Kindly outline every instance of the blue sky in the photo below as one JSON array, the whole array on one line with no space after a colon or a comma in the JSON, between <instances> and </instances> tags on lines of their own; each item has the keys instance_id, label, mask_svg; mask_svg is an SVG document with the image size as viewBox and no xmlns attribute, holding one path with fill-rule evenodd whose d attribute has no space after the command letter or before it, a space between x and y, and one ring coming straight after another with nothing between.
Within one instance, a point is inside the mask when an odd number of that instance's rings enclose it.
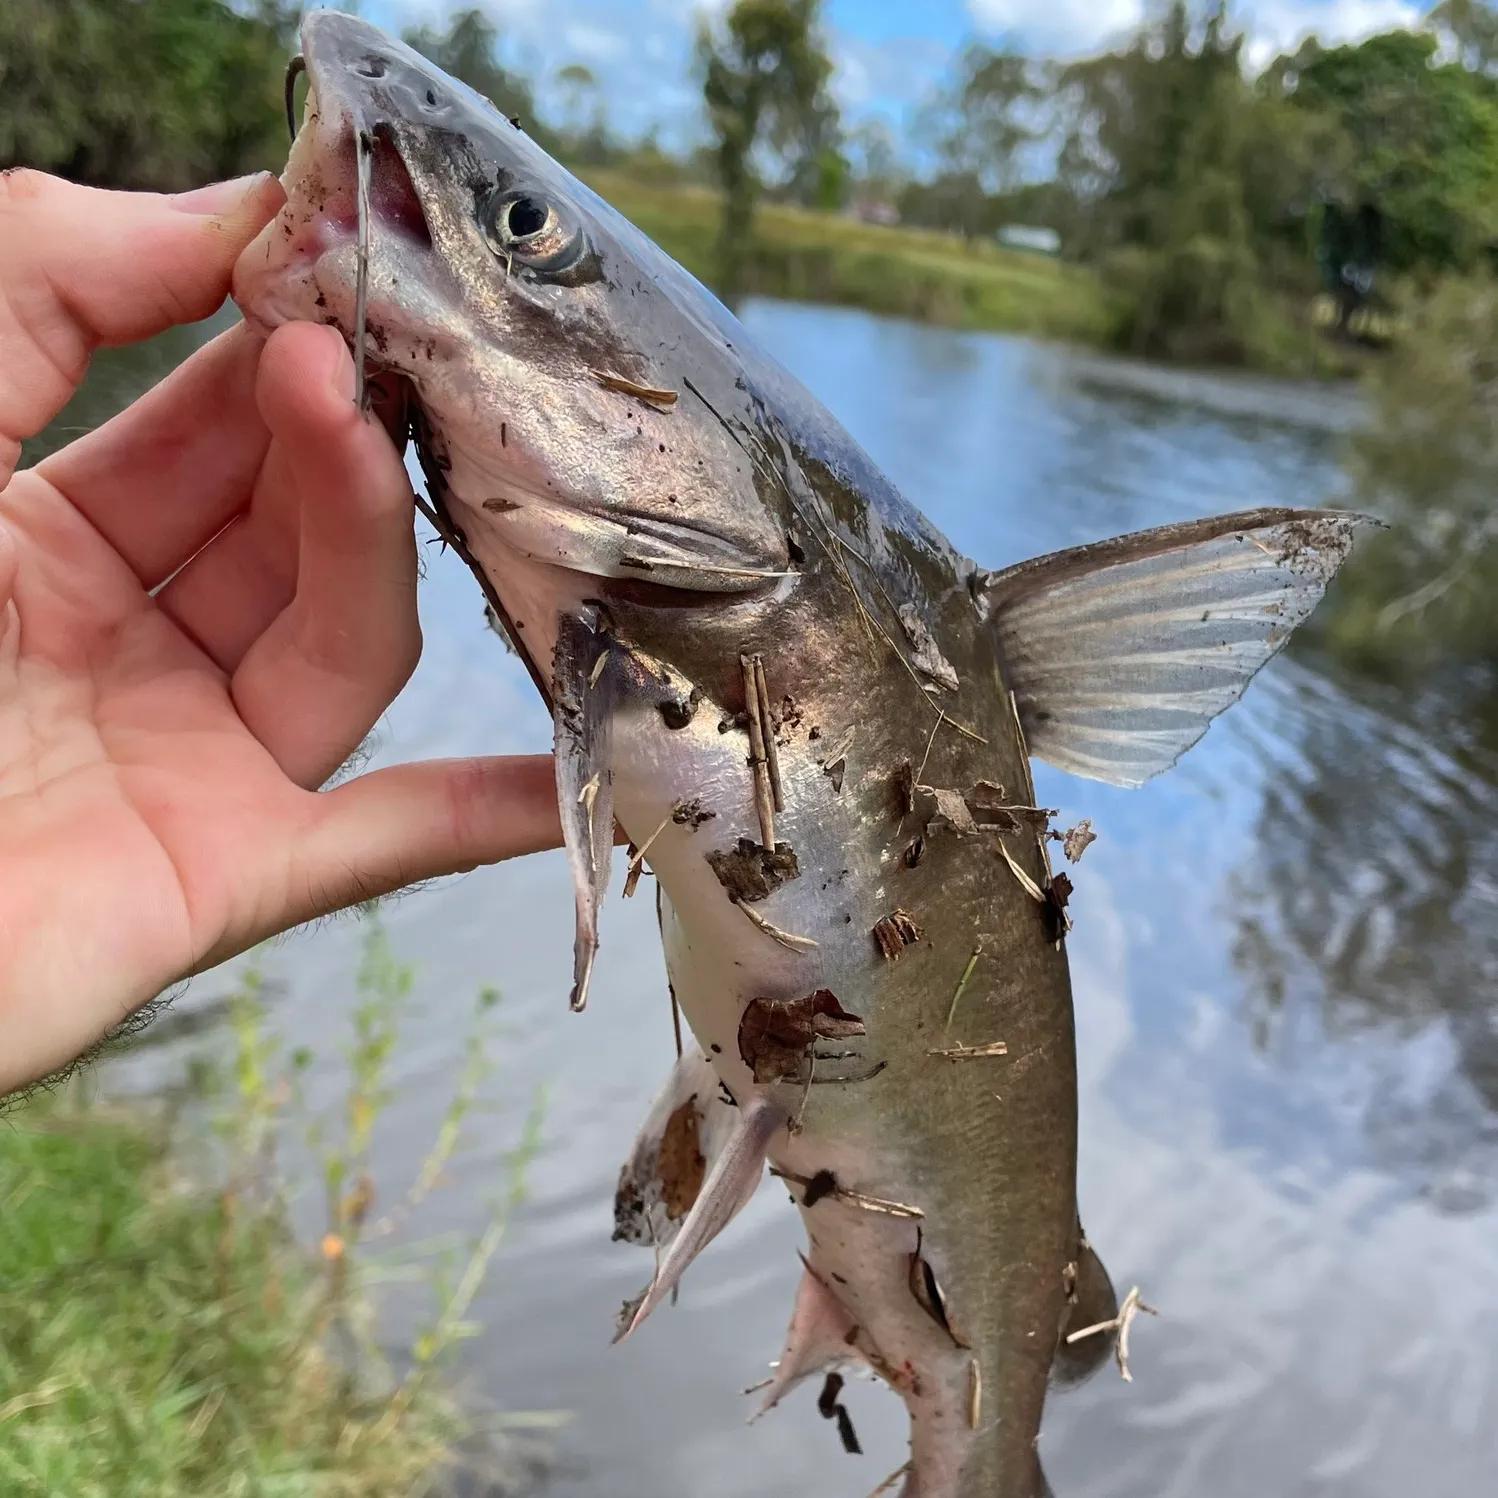
<instances>
[{"instance_id":1,"label":"blue sky","mask_svg":"<svg viewBox=\"0 0 1498 1498\"><path fill-rule=\"evenodd\" d=\"M974 33L991 40L1007 39L1035 53L1073 57L1096 49L1138 20L1152 0L824 0L837 70L836 90L851 121L883 115L898 131L910 109L943 73L956 49ZM595 71L615 126L633 135L660 124L663 139L677 145L698 130L697 95L688 73L692 32L698 15L722 10L727 0L477 0L501 28L507 58L544 83L566 62L581 61ZM1350 39L1416 20L1429 4L1402 0L1240 0L1237 10L1251 33L1253 60L1266 60L1312 31L1326 39ZM367 18L392 29L442 17L454 6L451 0L364 0L358 8ZM560 101L542 87L542 102L554 114Z\"/></svg>"}]
</instances>

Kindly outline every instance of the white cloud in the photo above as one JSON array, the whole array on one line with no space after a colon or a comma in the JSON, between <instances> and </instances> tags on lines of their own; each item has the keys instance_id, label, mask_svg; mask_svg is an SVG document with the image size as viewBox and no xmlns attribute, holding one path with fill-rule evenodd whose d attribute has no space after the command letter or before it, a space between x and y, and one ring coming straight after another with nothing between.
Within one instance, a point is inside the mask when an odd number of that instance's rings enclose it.
<instances>
[{"instance_id":1,"label":"white cloud","mask_svg":"<svg viewBox=\"0 0 1498 1498\"><path fill-rule=\"evenodd\" d=\"M596 26L583 23L574 23L566 26L563 31L563 38L567 47L583 59L598 62L607 62L623 57L630 51L630 40L619 33Z\"/></svg>"},{"instance_id":2,"label":"white cloud","mask_svg":"<svg viewBox=\"0 0 1498 1498\"><path fill-rule=\"evenodd\" d=\"M1350 41L1397 27L1417 25L1427 5L1417 5L1405 0L1334 0L1309 7L1303 0L1255 0L1243 8L1242 17L1252 37L1248 48L1250 64L1261 66L1282 52L1292 51L1312 33L1325 42Z\"/></svg>"},{"instance_id":3,"label":"white cloud","mask_svg":"<svg viewBox=\"0 0 1498 1498\"><path fill-rule=\"evenodd\" d=\"M1415 24L1428 6L1405 0L1248 0L1234 9L1238 19L1250 35L1248 53L1251 64L1260 65L1281 51L1293 49L1305 36L1314 33L1327 42L1355 40L1378 31ZM1098 49L1140 22L1146 13L1145 0L968 0L968 9L976 25L988 32L1008 33L1027 48L1066 56Z\"/></svg>"},{"instance_id":4,"label":"white cloud","mask_svg":"<svg viewBox=\"0 0 1498 1498\"><path fill-rule=\"evenodd\" d=\"M968 8L976 24L987 31L1013 34L1016 40L1038 51L1067 55L1091 50L1138 23L1146 12L1143 0L968 0Z\"/></svg>"},{"instance_id":5,"label":"white cloud","mask_svg":"<svg viewBox=\"0 0 1498 1498\"><path fill-rule=\"evenodd\" d=\"M930 38L915 36L896 37L873 43L838 30L831 38L831 51L835 64L832 86L839 103L848 111L861 114L866 106L876 103L885 108L911 105L926 96L934 82L950 62L950 49Z\"/></svg>"}]
</instances>

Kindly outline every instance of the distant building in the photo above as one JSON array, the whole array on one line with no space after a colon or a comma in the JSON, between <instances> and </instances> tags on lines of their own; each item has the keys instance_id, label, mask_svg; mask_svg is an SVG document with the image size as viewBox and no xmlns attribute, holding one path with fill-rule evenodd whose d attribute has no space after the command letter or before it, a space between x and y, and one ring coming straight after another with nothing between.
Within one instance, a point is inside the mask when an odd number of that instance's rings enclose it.
<instances>
[{"instance_id":1,"label":"distant building","mask_svg":"<svg viewBox=\"0 0 1498 1498\"><path fill-rule=\"evenodd\" d=\"M898 209L891 203L885 200L873 199L856 199L849 204L848 211L849 215L863 222L890 227L898 225L901 217Z\"/></svg>"},{"instance_id":2,"label":"distant building","mask_svg":"<svg viewBox=\"0 0 1498 1498\"><path fill-rule=\"evenodd\" d=\"M1005 225L998 230L996 238L1006 247L1053 256L1060 253L1060 236L1055 230L1046 227L1018 225Z\"/></svg>"}]
</instances>

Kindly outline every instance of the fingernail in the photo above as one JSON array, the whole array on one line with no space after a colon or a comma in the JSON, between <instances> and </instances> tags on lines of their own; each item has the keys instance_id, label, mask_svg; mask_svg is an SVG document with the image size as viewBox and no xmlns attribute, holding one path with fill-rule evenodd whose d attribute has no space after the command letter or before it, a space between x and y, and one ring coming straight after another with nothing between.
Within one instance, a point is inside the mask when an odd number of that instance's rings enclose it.
<instances>
[{"instance_id":1,"label":"fingernail","mask_svg":"<svg viewBox=\"0 0 1498 1498\"><path fill-rule=\"evenodd\" d=\"M216 183L183 193L171 195L171 206L178 211L203 216L217 216L230 213L237 209L264 180L273 174L266 172L259 172L226 181Z\"/></svg>"}]
</instances>

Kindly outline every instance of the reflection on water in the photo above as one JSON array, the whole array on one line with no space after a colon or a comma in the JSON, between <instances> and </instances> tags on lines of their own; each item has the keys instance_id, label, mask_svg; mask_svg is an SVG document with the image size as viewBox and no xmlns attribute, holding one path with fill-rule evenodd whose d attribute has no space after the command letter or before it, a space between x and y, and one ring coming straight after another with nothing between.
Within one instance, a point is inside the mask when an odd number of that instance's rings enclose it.
<instances>
[{"instance_id":1,"label":"reflection on water","mask_svg":"<svg viewBox=\"0 0 1498 1498\"><path fill-rule=\"evenodd\" d=\"M1257 1040L1272 1052L1286 1032L1312 1021L1329 1044L1353 1046L1371 1032L1397 1050L1365 1119L1370 1144L1379 1160L1412 1176L1450 1208L1482 1204L1498 1184L1498 756L1466 744L1471 732L1440 702L1414 703L1368 692L1384 709L1356 702L1324 681L1306 677L1286 740L1265 742L1266 784L1253 856L1233 880L1241 928L1236 954L1250 980L1250 1010Z\"/></svg>"},{"instance_id":2,"label":"reflection on water","mask_svg":"<svg viewBox=\"0 0 1498 1498\"><path fill-rule=\"evenodd\" d=\"M1492 1431L1498 1427L1498 1206L1498 1028L1492 1021L1498 945L1498 765L1477 746L1461 704L1333 678L1305 653L1276 663L1176 771L1136 793L1089 785L1040 768L1039 796L1102 834L1078 870L1071 952L1079 1014L1083 1219L1121 1289L1137 1282L1166 1315L1137 1333L1132 1387L1105 1375L1048 1410L1043 1451L1058 1498L1464 1497L1492 1489ZM472 1230L537 1085L549 1089L546 1137L527 1206L475 1312L489 1330L468 1348L467 1372L485 1396L515 1407L573 1409L551 1498L776 1498L788 1492L863 1498L903 1459L904 1413L883 1390L858 1384L846 1396L869 1456L846 1458L807 1395L750 1429L739 1393L777 1353L796 1280L799 1228L781 1193L766 1189L688 1276L679 1306L620 1349L607 1346L614 1314L645 1273L637 1251L610 1242L612 1186L621 1156L673 1054L651 902L612 903L590 1012L566 1014L572 905L563 861L551 855L408 895L386 913L397 950L420 964L419 1013L398 1050L400 1101L376 1150L387 1196L402 1188L443 1108L473 988L496 981L505 993L507 1099L501 1116L455 1162L423 1231ZM910 497L967 553L991 568L1087 539L1224 509L1345 497L1341 453L1355 404L1341 393L1173 372L820 309L753 303L746 314L759 338L825 399ZM550 729L523 671L484 628L478 596L459 565L432 547L422 603L427 655L383 725L374 759L545 748ZM267 964L287 988L279 1019L289 1042L332 1051L346 1018L357 931L338 921L280 943ZM119 1086L154 1084L164 1064L160 1047L115 1068ZM308 1078L312 1107L332 1105L336 1067ZM208 1006L225 984L209 975L183 1003Z\"/></svg>"}]
</instances>

